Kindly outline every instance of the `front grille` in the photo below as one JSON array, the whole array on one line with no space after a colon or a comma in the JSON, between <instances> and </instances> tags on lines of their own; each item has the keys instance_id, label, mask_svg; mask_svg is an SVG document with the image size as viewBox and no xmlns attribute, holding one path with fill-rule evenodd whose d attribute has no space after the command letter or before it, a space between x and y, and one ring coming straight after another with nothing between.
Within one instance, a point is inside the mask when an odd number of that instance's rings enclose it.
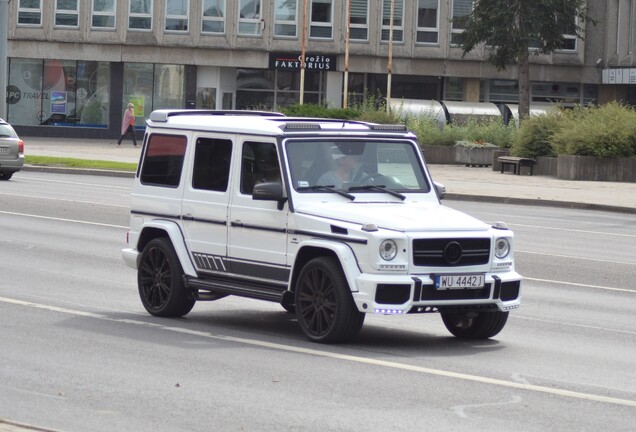
<instances>
[{"instance_id":1,"label":"front grille","mask_svg":"<svg viewBox=\"0 0 636 432\"><path fill-rule=\"evenodd\" d=\"M449 267L467 266L487 264L489 262L491 242L489 238L451 238L449 239L417 239L413 241L413 261L416 266Z\"/></svg>"}]
</instances>

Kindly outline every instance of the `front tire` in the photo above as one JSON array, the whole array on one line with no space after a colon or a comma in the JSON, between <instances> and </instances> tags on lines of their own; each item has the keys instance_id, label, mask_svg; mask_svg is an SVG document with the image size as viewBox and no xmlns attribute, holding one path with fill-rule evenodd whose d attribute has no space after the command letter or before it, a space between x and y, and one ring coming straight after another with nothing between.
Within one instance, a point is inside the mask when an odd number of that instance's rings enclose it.
<instances>
[{"instance_id":1,"label":"front tire","mask_svg":"<svg viewBox=\"0 0 636 432\"><path fill-rule=\"evenodd\" d=\"M337 343L349 340L355 336L361 328L365 318L365 314L358 311L353 301L348 284L337 259L333 257L320 257L311 260L302 269L299 276L295 292L295 303L296 313L300 327L306 336L314 342L327 343Z\"/></svg>"},{"instance_id":2,"label":"front tire","mask_svg":"<svg viewBox=\"0 0 636 432\"><path fill-rule=\"evenodd\" d=\"M164 238L156 238L148 243L142 252L138 272L138 286L140 298L145 309L152 315L162 317L181 317L190 312L196 302L185 287L183 281L183 271L175 251L168 239Z\"/></svg>"},{"instance_id":3,"label":"front tire","mask_svg":"<svg viewBox=\"0 0 636 432\"><path fill-rule=\"evenodd\" d=\"M496 335L504 328L508 318L509 312L479 312L469 311L471 312L451 313L442 312L441 314L444 324L451 334L461 339L487 339Z\"/></svg>"}]
</instances>

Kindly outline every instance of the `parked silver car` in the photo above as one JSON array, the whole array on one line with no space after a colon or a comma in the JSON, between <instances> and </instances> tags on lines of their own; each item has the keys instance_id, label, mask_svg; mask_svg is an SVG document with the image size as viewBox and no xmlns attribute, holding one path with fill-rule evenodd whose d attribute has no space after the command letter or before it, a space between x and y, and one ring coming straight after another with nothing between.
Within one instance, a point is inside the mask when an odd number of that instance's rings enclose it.
<instances>
[{"instance_id":1,"label":"parked silver car","mask_svg":"<svg viewBox=\"0 0 636 432\"><path fill-rule=\"evenodd\" d=\"M11 178L14 173L22 169L24 162L24 143L18 136L13 128L6 122L2 119L0 119L0 180L7 180Z\"/></svg>"}]
</instances>

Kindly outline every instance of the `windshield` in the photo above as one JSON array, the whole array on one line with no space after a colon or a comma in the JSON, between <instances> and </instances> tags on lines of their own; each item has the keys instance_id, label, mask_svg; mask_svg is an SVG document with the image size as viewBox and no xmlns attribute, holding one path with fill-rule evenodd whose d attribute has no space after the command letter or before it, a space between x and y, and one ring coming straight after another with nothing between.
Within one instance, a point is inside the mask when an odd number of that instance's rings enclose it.
<instances>
[{"instance_id":1,"label":"windshield","mask_svg":"<svg viewBox=\"0 0 636 432\"><path fill-rule=\"evenodd\" d=\"M344 191L367 192L377 192L382 188L395 191L408 192L428 192L430 188L420 164L416 145L409 141L372 140L367 139L353 140L288 140L285 145L290 167L292 184L297 191L316 192L326 192L323 186Z\"/></svg>"}]
</instances>

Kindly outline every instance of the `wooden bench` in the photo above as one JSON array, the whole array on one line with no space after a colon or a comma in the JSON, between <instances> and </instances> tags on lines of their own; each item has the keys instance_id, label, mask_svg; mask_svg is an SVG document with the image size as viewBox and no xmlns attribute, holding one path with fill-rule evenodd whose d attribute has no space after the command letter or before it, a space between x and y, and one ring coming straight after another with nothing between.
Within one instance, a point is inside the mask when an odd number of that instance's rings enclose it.
<instances>
[{"instance_id":1,"label":"wooden bench","mask_svg":"<svg viewBox=\"0 0 636 432\"><path fill-rule=\"evenodd\" d=\"M500 156L496 159L501 165L501 173L504 173L506 166L512 166L514 174L519 175L521 174L521 167L529 167L529 175L533 175L533 167L535 163L535 159L518 157L508 156Z\"/></svg>"}]
</instances>

